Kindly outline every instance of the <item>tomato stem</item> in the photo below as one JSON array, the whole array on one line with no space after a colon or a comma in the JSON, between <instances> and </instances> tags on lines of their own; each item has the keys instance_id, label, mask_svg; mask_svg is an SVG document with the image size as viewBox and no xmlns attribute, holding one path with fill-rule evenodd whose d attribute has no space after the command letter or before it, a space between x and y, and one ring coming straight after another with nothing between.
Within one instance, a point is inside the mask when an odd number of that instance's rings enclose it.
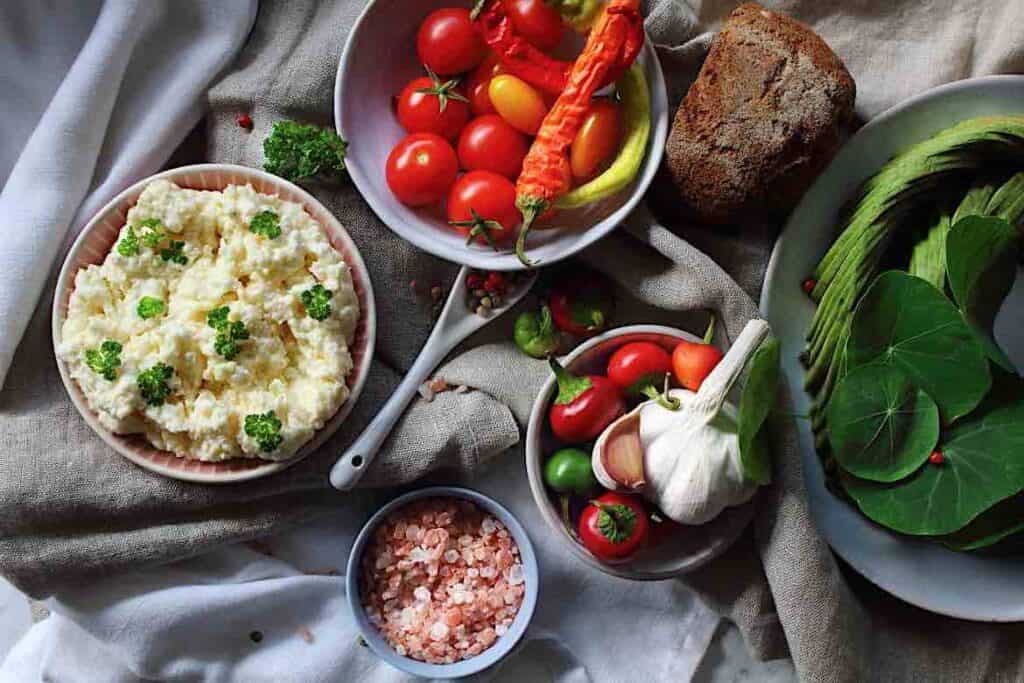
<instances>
[{"instance_id":1,"label":"tomato stem","mask_svg":"<svg viewBox=\"0 0 1024 683\"><path fill-rule=\"evenodd\" d=\"M647 397L655 401L664 408L671 411L676 411L680 409L682 403L679 399L669 395L669 382L670 374L666 373L664 380L664 388L661 392L651 383L647 383L639 390Z\"/></svg>"}]
</instances>

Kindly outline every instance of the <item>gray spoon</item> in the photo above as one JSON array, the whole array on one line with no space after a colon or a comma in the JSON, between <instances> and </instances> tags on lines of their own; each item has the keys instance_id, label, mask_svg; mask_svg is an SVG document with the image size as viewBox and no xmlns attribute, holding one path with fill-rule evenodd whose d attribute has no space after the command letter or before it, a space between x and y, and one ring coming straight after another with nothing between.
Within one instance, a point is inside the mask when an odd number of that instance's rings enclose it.
<instances>
[{"instance_id":1,"label":"gray spoon","mask_svg":"<svg viewBox=\"0 0 1024 683\"><path fill-rule=\"evenodd\" d=\"M537 277L535 270L504 296L501 307L493 308L489 316L479 316L467 306L468 294L466 280L469 269L463 266L459 272L438 321L416 360L402 381L371 423L335 464L330 473L331 485L340 490L349 490L357 484L420 386L431 374L452 349L471 334L494 320L518 303L531 288Z\"/></svg>"}]
</instances>

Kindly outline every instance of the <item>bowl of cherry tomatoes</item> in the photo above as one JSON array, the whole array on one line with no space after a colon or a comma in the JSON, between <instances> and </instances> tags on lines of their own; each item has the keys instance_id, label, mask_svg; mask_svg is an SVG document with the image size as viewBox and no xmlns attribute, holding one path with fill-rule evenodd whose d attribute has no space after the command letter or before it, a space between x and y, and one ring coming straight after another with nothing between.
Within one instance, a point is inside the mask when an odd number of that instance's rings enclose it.
<instances>
[{"instance_id":1,"label":"bowl of cherry tomatoes","mask_svg":"<svg viewBox=\"0 0 1024 683\"><path fill-rule=\"evenodd\" d=\"M469 4L443 0L394 2L370 1L349 34L338 69L335 90L335 123L339 134L349 142L346 165L354 184L381 220L393 231L423 250L450 261L485 270L519 270L530 266L515 254L516 239L522 227L523 212L517 205L517 181L539 128L559 95L530 84L507 65L499 51L490 46ZM631 70L646 86L645 144L636 145L637 111L616 81L596 91L587 102L586 114L565 153L565 172L570 190L586 189L622 167L627 153L635 159L629 181L611 185L593 201L570 208L566 202L539 215L524 244L531 265L550 264L572 255L611 231L638 204L660 164L669 125L665 82L651 41L644 40ZM508 16L509 23L541 60L556 59L570 65L586 42L586 31L575 30L556 9L542 0L489 0Z\"/></svg>"},{"instance_id":2,"label":"bowl of cherry tomatoes","mask_svg":"<svg viewBox=\"0 0 1024 683\"><path fill-rule=\"evenodd\" d=\"M674 386L691 387L693 382L707 375L721 357L721 351L686 331L658 325L634 325L609 330L580 344L560 362L553 362L554 373L535 399L527 427L525 450L530 489L544 520L568 551L588 564L608 574L636 580L668 579L693 571L721 554L736 540L753 517L753 502L728 508L706 524L691 526L674 523L642 496L603 490L590 468L593 443L611 422L648 398L635 390L641 379L658 375Z\"/></svg>"}]
</instances>

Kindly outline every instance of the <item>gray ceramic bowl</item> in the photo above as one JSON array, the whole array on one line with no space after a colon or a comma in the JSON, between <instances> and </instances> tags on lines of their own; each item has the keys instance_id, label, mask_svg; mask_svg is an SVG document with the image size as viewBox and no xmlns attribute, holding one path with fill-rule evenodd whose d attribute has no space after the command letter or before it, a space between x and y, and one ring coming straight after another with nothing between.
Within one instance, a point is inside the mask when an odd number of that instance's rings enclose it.
<instances>
[{"instance_id":1,"label":"gray ceramic bowl","mask_svg":"<svg viewBox=\"0 0 1024 683\"><path fill-rule=\"evenodd\" d=\"M545 521L569 552L588 564L608 574L635 580L661 580L679 576L698 568L721 554L738 538L753 516L753 502L727 509L708 523L697 526L685 526L655 548L646 549L627 562L611 564L598 560L577 541L563 523L558 505L543 482L543 466L549 454L563 446L551 433L547 417L557 384L552 376L545 384L535 400L527 427L526 444L526 462L531 491ZM698 337L685 331L658 325L634 325L611 330L584 342L565 358L563 364L574 373L605 374L607 360L618 348L630 342L647 341L656 343L671 351L681 340L700 341Z\"/></svg>"},{"instance_id":2,"label":"gray ceramic bowl","mask_svg":"<svg viewBox=\"0 0 1024 683\"><path fill-rule=\"evenodd\" d=\"M476 491L460 487L438 486L416 490L398 497L386 504L372 516L359 533L351 550L346 569L346 589L349 606L362 636L374 652L387 663L404 672L425 678L448 679L464 677L481 672L495 664L512 651L526 631L536 606L539 590L539 574L534 549L523 527L507 509L492 499ZM509 630L491 647L475 657L451 664L439 665L422 662L398 654L390 647L367 617L359 596L360 561L376 527L392 512L416 499L454 497L468 500L494 516L505 525L518 547L525 577L525 594L520 608Z\"/></svg>"},{"instance_id":3,"label":"gray ceramic bowl","mask_svg":"<svg viewBox=\"0 0 1024 683\"><path fill-rule=\"evenodd\" d=\"M415 34L422 20L434 9L453 5L452 0L377 0L369 2L351 31L340 62L335 84L334 107L336 129L349 143L346 165L352 180L374 212L392 231L421 249L452 262L490 270L519 270L525 268L510 250L497 253L485 245L465 245L463 237L449 227L437 210L407 208L396 200L385 183L385 162L391 150L405 134L392 111L392 100L412 78L424 75L415 50ZM538 263L550 264L570 256L612 231L639 202L655 174L662 158L669 122L666 88L661 68L649 38L639 58L650 86L652 127L646 156L637 180L613 197L590 206L558 214L550 223L559 229L533 231L528 242L530 257ZM468 7L469 1L453 3Z\"/></svg>"}]
</instances>

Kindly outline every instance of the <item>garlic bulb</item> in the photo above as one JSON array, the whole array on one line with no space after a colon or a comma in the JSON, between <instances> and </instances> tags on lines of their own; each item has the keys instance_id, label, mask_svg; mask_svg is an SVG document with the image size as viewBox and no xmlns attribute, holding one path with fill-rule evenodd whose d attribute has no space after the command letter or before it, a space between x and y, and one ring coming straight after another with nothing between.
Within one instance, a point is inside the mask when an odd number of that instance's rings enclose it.
<instances>
[{"instance_id":1,"label":"garlic bulb","mask_svg":"<svg viewBox=\"0 0 1024 683\"><path fill-rule=\"evenodd\" d=\"M670 396L680 401L680 409L672 411L652 400L643 403L608 427L595 444L592 457L593 470L600 483L610 490L637 490L658 506L665 515L679 523L695 525L710 521L726 508L744 503L752 497L757 487L745 479L740 457L736 408L725 399L749 358L769 333L768 325L762 320L751 320L728 352L695 392L684 389L671 389Z\"/></svg>"}]
</instances>

